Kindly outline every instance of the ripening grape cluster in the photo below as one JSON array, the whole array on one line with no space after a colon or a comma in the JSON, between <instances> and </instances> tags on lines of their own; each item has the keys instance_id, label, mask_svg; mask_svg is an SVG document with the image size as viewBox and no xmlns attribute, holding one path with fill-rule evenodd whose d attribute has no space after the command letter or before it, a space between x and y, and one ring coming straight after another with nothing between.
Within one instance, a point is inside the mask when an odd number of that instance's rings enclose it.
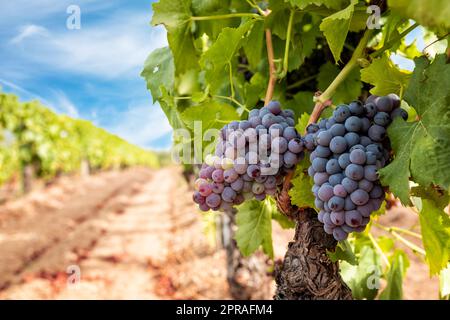
<instances>
[{"instance_id":1,"label":"ripening grape cluster","mask_svg":"<svg viewBox=\"0 0 450 320\"><path fill-rule=\"evenodd\" d=\"M337 107L330 118L321 120L316 124L309 125L304 140L305 149L312 151L310 155L311 165L308 170L309 175L314 179L314 185L312 191L315 196L315 206L320 209L318 220L323 223L325 232L333 235L337 241L345 240L350 232L362 232L370 220L371 213L379 209L384 199L384 191L381 186L378 178L377 171L386 165L390 155L390 144L386 136L386 129L393 119L399 116L406 120L407 116L406 111L400 108L400 99L394 93L387 96L378 97L373 95L369 97L364 104L359 101L354 101L347 105L343 104Z\"/></svg>"},{"instance_id":2,"label":"ripening grape cluster","mask_svg":"<svg viewBox=\"0 0 450 320\"><path fill-rule=\"evenodd\" d=\"M214 155L207 155L199 173L199 177L195 182L195 190L193 199L202 211L214 210L229 211L234 205L238 205L249 199L264 200L267 195L275 195L277 186L281 184L286 173L294 168L297 163L303 158L303 142L295 127L293 110L282 110L279 102L271 101L268 105L260 109L254 109L249 112L248 120L236 121L230 123L221 129L219 138Z\"/></svg>"}]
</instances>

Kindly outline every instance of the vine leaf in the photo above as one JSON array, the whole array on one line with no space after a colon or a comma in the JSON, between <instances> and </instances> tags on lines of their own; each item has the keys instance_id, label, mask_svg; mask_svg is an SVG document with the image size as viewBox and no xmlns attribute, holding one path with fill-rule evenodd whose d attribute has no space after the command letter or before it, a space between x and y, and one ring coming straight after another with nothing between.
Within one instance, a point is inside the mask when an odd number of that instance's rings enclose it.
<instances>
[{"instance_id":1,"label":"vine leaf","mask_svg":"<svg viewBox=\"0 0 450 320\"><path fill-rule=\"evenodd\" d=\"M231 105L224 103L218 102L213 100L209 100L204 102L201 104L187 108L181 115L182 118L187 127L193 130L195 121L201 121L202 129L202 133L209 129L219 129L224 126L224 121L229 122L239 119L239 117L235 110Z\"/></svg>"},{"instance_id":2,"label":"vine leaf","mask_svg":"<svg viewBox=\"0 0 450 320\"><path fill-rule=\"evenodd\" d=\"M422 208L420 212L420 220L423 243L426 253L426 259L430 267L430 275L438 274L443 268L445 268L450 258L450 218L445 212L435 206L434 202L432 200L422 199Z\"/></svg>"},{"instance_id":3,"label":"vine leaf","mask_svg":"<svg viewBox=\"0 0 450 320\"><path fill-rule=\"evenodd\" d=\"M406 253L401 250L396 250L390 259L391 264L387 276L387 285L385 289L381 293L379 297L380 300L401 300L403 297L403 291L402 287L403 279L409 266L409 261Z\"/></svg>"},{"instance_id":4,"label":"vine leaf","mask_svg":"<svg viewBox=\"0 0 450 320\"><path fill-rule=\"evenodd\" d=\"M168 120L170 125L175 129L185 128L184 122L183 122L181 118L181 114L172 96L170 96L166 88L162 86L160 88L162 96L159 100L160 105Z\"/></svg>"},{"instance_id":5,"label":"vine leaf","mask_svg":"<svg viewBox=\"0 0 450 320\"><path fill-rule=\"evenodd\" d=\"M434 0L423 1L419 0L389 0L388 5L393 11L409 19L413 19L422 25L430 27L439 30L444 30L450 28L450 21L448 18L450 14L450 5L448 1Z\"/></svg>"},{"instance_id":6,"label":"vine leaf","mask_svg":"<svg viewBox=\"0 0 450 320\"><path fill-rule=\"evenodd\" d=\"M373 300L376 296L378 292L379 282L379 278L382 273L380 257L374 249L369 245L365 245L360 249L358 264L356 265L352 265L345 261L340 262L341 274L343 279L352 291L352 294L355 299L368 299Z\"/></svg>"},{"instance_id":7,"label":"vine leaf","mask_svg":"<svg viewBox=\"0 0 450 320\"><path fill-rule=\"evenodd\" d=\"M198 69L198 62L197 53L194 44L194 39L191 30L191 21L192 13L190 9L191 1L189 0L162 0L153 4L153 10L152 25L155 26L161 24L165 26L168 32L167 36L169 44L173 54L177 74L181 74L190 69Z\"/></svg>"},{"instance_id":8,"label":"vine leaf","mask_svg":"<svg viewBox=\"0 0 450 320\"><path fill-rule=\"evenodd\" d=\"M406 87L411 76L410 72L404 71L397 68L387 55L383 55L383 56L375 60L367 67L361 70L361 80L374 86L370 91L373 94L383 96L391 93L395 93L399 95L403 92Z\"/></svg>"},{"instance_id":9,"label":"vine leaf","mask_svg":"<svg viewBox=\"0 0 450 320\"><path fill-rule=\"evenodd\" d=\"M434 62L430 64L427 58L423 57L415 59L416 67L405 95L405 100L417 110L418 120L414 122L406 122L398 118L389 126L388 133L395 153L395 157L393 162L379 171L381 180L384 185L389 185L391 191L405 204L410 204L409 193L409 178L424 186L432 184L438 185L447 190L450 184L450 175L442 173L450 172L450 121L450 93L448 89L450 85L450 65L446 64L446 55L437 55Z\"/></svg>"},{"instance_id":10,"label":"vine leaf","mask_svg":"<svg viewBox=\"0 0 450 320\"><path fill-rule=\"evenodd\" d=\"M175 77L174 76L174 63L172 54L169 47L162 47L154 50L149 56L144 64L144 68L141 75L146 81L147 85L147 89L151 91L153 102L161 98L162 94L160 87L162 86L166 88L172 88L174 84Z\"/></svg>"},{"instance_id":11,"label":"vine leaf","mask_svg":"<svg viewBox=\"0 0 450 320\"><path fill-rule=\"evenodd\" d=\"M244 50L250 66L251 68L256 70L261 61L263 55L264 41L264 21L256 21L248 36L248 41L244 45Z\"/></svg>"},{"instance_id":12,"label":"vine leaf","mask_svg":"<svg viewBox=\"0 0 450 320\"><path fill-rule=\"evenodd\" d=\"M315 208L314 200L314 196L311 191L313 184L312 178L306 173L306 175L303 170L309 166L309 161L306 157L297 167L295 177L291 181L292 187L289 191L289 195L291 199L291 203L296 206L300 208L310 207L311 208Z\"/></svg>"},{"instance_id":13,"label":"vine leaf","mask_svg":"<svg viewBox=\"0 0 450 320\"><path fill-rule=\"evenodd\" d=\"M336 247L335 251L333 252L327 252L328 256L329 256L331 261L334 262L341 260L345 261L350 264L354 266L358 265L358 260L351 245L350 244L347 240L343 241L340 241Z\"/></svg>"},{"instance_id":14,"label":"vine leaf","mask_svg":"<svg viewBox=\"0 0 450 320\"><path fill-rule=\"evenodd\" d=\"M274 254L272 240L272 215L274 208L267 200L262 202L255 200L248 201L238 207L238 212L236 218L237 229L235 237L238 247L244 256L248 256L254 253L261 245L263 250L269 257L273 258Z\"/></svg>"},{"instance_id":15,"label":"vine leaf","mask_svg":"<svg viewBox=\"0 0 450 320\"><path fill-rule=\"evenodd\" d=\"M325 37L329 45L331 51L336 62L340 61L340 57L345 41L346 37L348 33L354 10L355 5L358 3L358 0L351 0L351 4L342 10L335 13L323 19L322 23L320 25L320 30L323 31Z\"/></svg>"},{"instance_id":16,"label":"vine leaf","mask_svg":"<svg viewBox=\"0 0 450 320\"><path fill-rule=\"evenodd\" d=\"M336 104L348 102L353 100L361 94L362 84L360 80L360 74L358 68L354 68L339 86L334 95L333 96L333 102ZM328 61L320 67L319 74L317 78L319 90L324 91L331 83L336 77L340 71L339 67L335 65Z\"/></svg>"},{"instance_id":17,"label":"vine leaf","mask_svg":"<svg viewBox=\"0 0 450 320\"><path fill-rule=\"evenodd\" d=\"M307 6L312 5L319 6L323 6L327 7L331 9L337 9L335 10L341 9L343 4L347 2L348 1L338 0L290 0L291 5L296 6L301 9L305 9Z\"/></svg>"},{"instance_id":18,"label":"vine leaf","mask_svg":"<svg viewBox=\"0 0 450 320\"><path fill-rule=\"evenodd\" d=\"M222 32L219 35L217 39L211 46L202 56L200 60L201 66L205 68L206 72L205 76L208 82L211 86L211 92L216 92L225 83L229 83L229 69L232 64L232 60L235 55L242 46L245 39L244 36L251 28L255 21L254 20L250 20L237 28L224 28ZM227 82L223 79L228 79Z\"/></svg>"}]
</instances>

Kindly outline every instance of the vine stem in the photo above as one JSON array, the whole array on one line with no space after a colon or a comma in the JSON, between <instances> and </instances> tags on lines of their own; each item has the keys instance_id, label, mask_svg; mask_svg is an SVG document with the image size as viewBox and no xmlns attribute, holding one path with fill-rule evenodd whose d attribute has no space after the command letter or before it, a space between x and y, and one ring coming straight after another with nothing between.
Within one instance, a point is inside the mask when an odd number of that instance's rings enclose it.
<instances>
[{"instance_id":1,"label":"vine stem","mask_svg":"<svg viewBox=\"0 0 450 320\"><path fill-rule=\"evenodd\" d=\"M426 252L420 247L411 242L403 237L394 230L393 230L392 226L391 228L385 227L379 224L376 224L376 226L380 228L394 236L397 240L401 242L413 251L423 255L424 257L426 254ZM402 229L402 233L403 232L406 230ZM396 230L399 231L401 230Z\"/></svg>"},{"instance_id":2,"label":"vine stem","mask_svg":"<svg viewBox=\"0 0 450 320\"><path fill-rule=\"evenodd\" d=\"M406 229L393 226L394 227L387 227L380 224L376 222L374 222L374 225L381 229L386 231L387 232L396 231L419 239L423 239L421 235L417 233Z\"/></svg>"},{"instance_id":3,"label":"vine stem","mask_svg":"<svg viewBox=\"0 0 450 320\"><path fill-rule=\"evenodd\" d=\"M290 16L289 17L287 30L286 37L285 49L283 63L283 70L280 76L280 78L282 78L286 75L288 71L289 59L289 50L292 32L293 22L295 14L295 10L292 9L290 12Z\"/></svg>"},{"instance_id":4,"label":"vine stem","mask_svg":"<svg viewBox=\"0 0 450 320\"><path fill-rule=\"evenodd\" d=\"M276 82L276 70L274 60L274 55L272 39L271 30L266 28L265 33L266 43L268 59L269 69L269 80L265 97L265 100L264 105L267 105L270 101L272 99Z\"/></svg>"},{"instance_id":5,"label":"vine stem","mask_svg":"<svg viewBox=\"0 0 450 320\"><path fill-rule=\"evenodd\" d=\"M371 241L376 249L379 253L387 267L390 268L390 263L387 257L378 244L376 240L371 233L368 233L368 236Z\"/></svg>"},{"instance_id":6,"label":"vine stem","mask_svg":"<svg viewBox=\"0 0 450 320\"><path fill-rule=\"evenodd\" d=\"M229 14L218 15L204 16L194 16L190 17L191 22L192 21L202 21L209 20L226 19L242 17L247 17L259 19L263 19L262 18L259 14L251 13L231 13Z\"/></svg>"},{"instance_id":7,"label":"vine stem","mask_svg":"<svg viewBox=\"0 0 450 320\"><path fill-rule=\"evenodd\" d=\"M328 87L320 96L316 98L316 102L324 103L332 97L338 87L347 77L350 73L358 64L358 60L364 56L364 52L372 32L371 30L366 30L363 36L357 46L350 60L349 61L340 72L333 81Z\"/></svg>"}]
</instances>

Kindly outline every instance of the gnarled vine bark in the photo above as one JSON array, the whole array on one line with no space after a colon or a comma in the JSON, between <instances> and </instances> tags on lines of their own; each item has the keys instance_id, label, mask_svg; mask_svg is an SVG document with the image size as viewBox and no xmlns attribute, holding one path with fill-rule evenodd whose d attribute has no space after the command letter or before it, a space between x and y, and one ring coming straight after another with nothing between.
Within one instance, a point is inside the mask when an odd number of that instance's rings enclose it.
<instances>
[{"instance_id":1,"label":"gnarled vine bark","mask_svg":"<svg viewBox=\"0 0 450 320\"><path fill-rule=\"evenodd\" d=\"M340 276L338 262L332 262L327 255L327 250L334 250L336 243L332 236L325 233L323 229L323 225L318 221L316 212L312 209L298 210L290 214L296 222L295 238L290 242L282 264L278 266L275 271L275 278L277 285L277 290L274 299L279 300L312 300L329 299L348 300L352 299L351 291Z\"/></svg>"}]
</instances>

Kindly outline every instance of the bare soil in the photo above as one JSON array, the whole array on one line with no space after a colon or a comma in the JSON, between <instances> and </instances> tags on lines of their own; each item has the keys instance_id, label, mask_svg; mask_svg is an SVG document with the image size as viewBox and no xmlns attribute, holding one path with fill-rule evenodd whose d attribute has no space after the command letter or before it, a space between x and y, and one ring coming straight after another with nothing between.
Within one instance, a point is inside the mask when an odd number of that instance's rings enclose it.
<instances>
[{"instance_id":1,"label":"bare soil","mask_svg":"<svg viewBox=\"0 0 450 320\"><path fill-rule=\"evenodd\" d=\"M225 253L210 244L204 235L201 217L191 200L191 192L178 167L170 167L159 170L139 168L122 171L105 172L87 177L62 177L50 185L39 189L19 199L11 200L0 206L0 299L230 299L226 282ZM427 267L413 254L405 286L405 298L437 299L437 282L429 279ZM293 232L283 230L274 222L274 245L277 258L282 258ZM414 215L397 212L382 218L383 223L414 224Z\"/></svg>"}]
</instances>

